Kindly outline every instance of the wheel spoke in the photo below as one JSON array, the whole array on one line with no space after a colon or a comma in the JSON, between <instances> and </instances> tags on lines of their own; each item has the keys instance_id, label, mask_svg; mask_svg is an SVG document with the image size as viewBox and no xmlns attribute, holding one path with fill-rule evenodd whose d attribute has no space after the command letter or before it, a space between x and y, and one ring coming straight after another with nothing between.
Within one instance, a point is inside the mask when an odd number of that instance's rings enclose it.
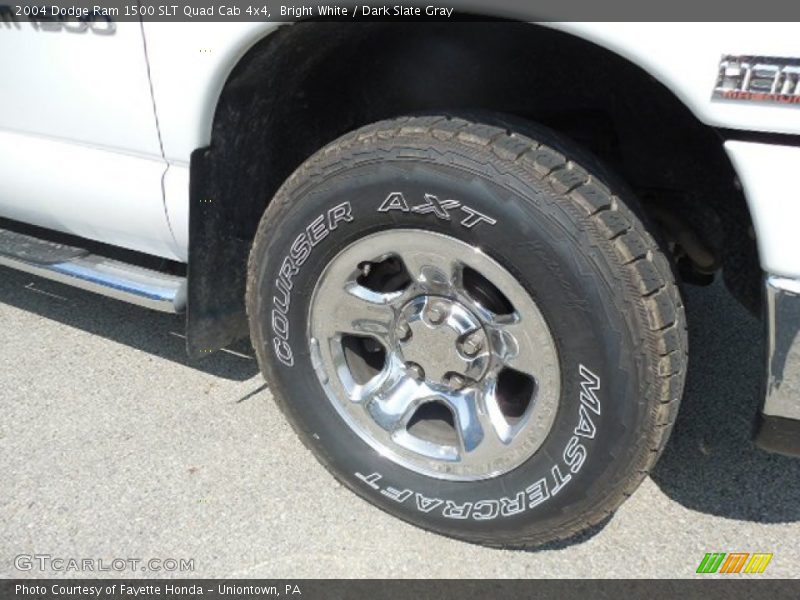
<instances>
[{"instance_id":1,"label":"wheel spoke","mask_svg":"<svg viewBox=\"0 0 800 600\"><path fill-rule=\"evenodd\" d=\"M387 345L390 335L390 330L395 314L393 306L394 295L375 293L354 283L350 283L336 291L327 292L325 301L328 306L327 311L319 313L314 324L316 330L326 335L346 334L369 335L375 337Z\"/></svg>"},{"instance_id":2,"label":"wheel spoke","mask_svg":"<svg viewBox=\"0 0 800 600\"><path fill-rule=\"evenodd\" d=\"M462 394L455 400L451 399L450 403L455 413L455 425L458 432L463 452L462 460L472 462L490 462L500 456L504 445L500 437L504 424L502 417L497 411L491 410L492 398L478 389L471 389Z\"/></svg>"},{"instance_id":3,"label":"wheel spoke","mask_svg":"<svg viewBox=\"0 0 800 600\"><path fill-rule=\"evenodd\" d=\"M414 282L430 292L447 292L457 285L460 279L460 265L453 257L420 250L409 249L402 251L401 258Z\"/></svg>"},{"instance_id":4,"label":"wheel spoke","mask_svg":"<svg viewBox=\"0 0 800 600\"><path fill-rule=\"evenodd\" d=\"M410 376L404 368L399 365L391 367L383 384L376 390L372 391L366 399L365 408L377 424L387 432L392 433L404 428L416 409L424 399L424 386Z\"/></svg>"},{"instance_id":5,"label":"wheel spoke","mask_svg":"<svg viewBox=\"0 0 800 600\"><path fill-rule=\"evenodd\" d=\"M534 335L536 325L527 322L523 319L505 316L501 318L496 318L489 324L489 333L496 356L500 364L535 378L550 367L554 357L549 348L536 343Z\"/></svg>"}]
</instances>

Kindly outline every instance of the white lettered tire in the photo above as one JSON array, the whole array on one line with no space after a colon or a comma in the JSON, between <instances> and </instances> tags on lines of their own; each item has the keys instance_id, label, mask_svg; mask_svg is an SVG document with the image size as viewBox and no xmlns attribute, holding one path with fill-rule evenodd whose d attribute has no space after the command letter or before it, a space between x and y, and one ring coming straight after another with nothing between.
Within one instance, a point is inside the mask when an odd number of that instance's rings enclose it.
<instances>
[{"instance_id":1,"label":"white lettered tire","mask_svg":"<svg viewBox=\"0 0 800 600\"><path fill-rule=\"evenodd\" d=\"M664 448L682 394L687 348L684 313L670 264L635 212L635 202L594 163L548 133L526 135L460 119L433 116L405 118L373 124L343 137L308 159L277 192L260 224L250 259L247 302L254 348L273 395L306 445L339 480L375 505L407 521L453 537L496 546L527 546L567 537L606 518L640 483Z\"/></svg>"}]
</instances>

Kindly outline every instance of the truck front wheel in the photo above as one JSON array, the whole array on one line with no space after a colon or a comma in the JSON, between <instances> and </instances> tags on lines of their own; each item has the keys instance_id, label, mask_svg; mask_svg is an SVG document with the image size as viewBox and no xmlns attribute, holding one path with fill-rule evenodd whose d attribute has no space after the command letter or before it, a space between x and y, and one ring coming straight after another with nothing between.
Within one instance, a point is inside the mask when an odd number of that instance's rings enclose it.
<instances>
[{"instance_id":1,"label":"truck front wheel","mask_svg":"<svg viewBox=\"0 0 800 600\"><path fill-rule=\"evenodd\" d=\"M626 191L599 177L603 169L571 149L566 141L547 142L494 126L446 117L410 117L373 124L347 135L313 155L283 185L267 209L254 242L249 269L247 304L254 348L274 396L306 445L339 480L375 505L407 521L453 537L496 546L528 546L566 537L603 520L640 484L665 445L682 394L687 348L684 311L670 264L635 212Z\"/></svg>"}]
</instances>

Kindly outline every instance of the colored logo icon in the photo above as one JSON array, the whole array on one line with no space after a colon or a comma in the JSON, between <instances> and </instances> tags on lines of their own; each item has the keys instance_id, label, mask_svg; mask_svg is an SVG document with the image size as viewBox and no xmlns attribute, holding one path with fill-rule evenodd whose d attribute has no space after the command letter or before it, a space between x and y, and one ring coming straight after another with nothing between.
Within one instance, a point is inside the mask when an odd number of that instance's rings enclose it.
<instances>
[{"instance_id":1,"label":"colored logo icon","mask_svg":"<svg viewBox=\"0 0 800 600\"><path fill-rule=\"evenodd\" d=\"M697 573L708 574L758 574L763 573L772 559L774 553L706 553L696 571Z\"/></svg>"}]
</instances>

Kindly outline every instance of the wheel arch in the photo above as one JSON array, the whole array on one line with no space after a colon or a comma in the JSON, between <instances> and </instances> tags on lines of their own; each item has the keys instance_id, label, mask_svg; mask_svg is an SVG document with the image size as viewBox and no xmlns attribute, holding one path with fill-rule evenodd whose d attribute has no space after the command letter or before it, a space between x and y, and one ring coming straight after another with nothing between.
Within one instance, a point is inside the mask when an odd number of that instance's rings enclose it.
<instances>
[{"instance_id":1,"label":"wheel arch","mask_svg":"<svg viewBox=\"0 0 800 600\"><path fill-rule=\"evenodd\" d=\"M362 29L354 36L354 24L305 22L271 29L248 29L237 50L228 52L229 63L216 65L217 81L227 73L216 101L206 100L198 139L204 141L191 158L188 340L191 354L196 356L217 349L246 333L243 297L245 259L260 216L278 187L308 156L346 132L373 121L411 113L480 110L500 112L540 122L587 147L637 189L647 208L670 215L699 239L704 249L716 254L714 269L725 263L736 295L754 307L758 297L758 256L749 234L752 219L717 130L701 122L682 94L661 84L662 74L649 72L622 55L597 45L603 40L586 41L587 30L564 31L529 23L489 21L476 23L355 24Z\"/></svg>"}]
</instances>

